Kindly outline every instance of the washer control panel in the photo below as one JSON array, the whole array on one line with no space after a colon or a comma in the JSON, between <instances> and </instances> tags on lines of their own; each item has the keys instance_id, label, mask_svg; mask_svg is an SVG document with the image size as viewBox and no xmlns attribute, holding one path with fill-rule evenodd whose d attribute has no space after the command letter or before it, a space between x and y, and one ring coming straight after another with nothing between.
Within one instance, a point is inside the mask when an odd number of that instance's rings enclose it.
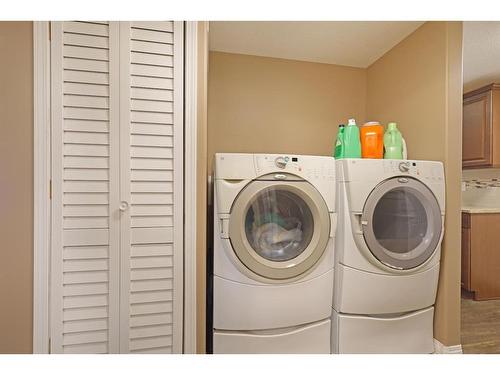
<instances>
[{"instance_id":1,"label":"washer control panel","mask_svg":"<svg viewBox=\"0 0 500 375\"><path fill-rule=\"evenodd\" d=\"M332 158L326 157L322 160L312 156L286 155L255 155L255 167L257 175L264 175L264 174L277 172L282 173L286 172L310 179L327 180L335 178L335 164Z\"/></svg>"}]
</instances>

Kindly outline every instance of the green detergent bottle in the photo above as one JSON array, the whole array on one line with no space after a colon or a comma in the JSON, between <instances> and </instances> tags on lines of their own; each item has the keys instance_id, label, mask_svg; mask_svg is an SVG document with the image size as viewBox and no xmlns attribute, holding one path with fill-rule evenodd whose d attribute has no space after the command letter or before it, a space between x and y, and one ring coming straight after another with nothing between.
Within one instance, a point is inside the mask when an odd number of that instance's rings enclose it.
<instances>
[{"instance_id":1,"label":"green detergent bottle","mask_svg":"<svg viewBox=\"0 0 500 375\"><path fill-rule=\"evenodd\" d=\"M340 124L338 130L336 141L334 149L334 155L333 155L336 159L340 159L344 158L345 150L344 136L345 130L345 126L344 124Z\"/></svg>"},{"instance_id":2,"label":"green detergent bottle","mask_svg":"<svg viewBox=\"0 0 500 375\"><path fill-rule=\"evenodd\" d=\"M392 122L387 124L387 129L384 135L384 159L403 159L403 141L401 132L397 128L397 124L394 122Z\"/></svg>"},{"instance_id":3,"label":"green detergent bottle","mask_svg":"<svg viewBox=\"0 0 500 375\"><path fill-rule=\"evenodd\" d=\"M359 129L356 124L355 119L349 119L348 125L345 129L344 134L344 158L361 158L361 145L360 140Z\"/></svg>"}]
</instances>

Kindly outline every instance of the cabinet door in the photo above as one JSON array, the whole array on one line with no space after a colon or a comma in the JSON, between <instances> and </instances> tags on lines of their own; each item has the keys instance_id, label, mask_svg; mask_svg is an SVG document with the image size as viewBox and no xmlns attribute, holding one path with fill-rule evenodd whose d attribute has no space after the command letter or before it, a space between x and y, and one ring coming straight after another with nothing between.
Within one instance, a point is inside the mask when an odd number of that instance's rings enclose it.
<instances>
[{"instance_id":1,"label":"cabinet door","mask_svg":"<svg viewBox=\"0 0 500 375\"><path fill-rule=\"evenodd\" d=\"M471 266L470 257L471 256L470 249L470 228L466 228L462 227L461 248L462 253L461 256L461 284L464 289L469 290L471 289L470 280L470 264Z\"/></svg>"},{"instance_id":2,"label":"cabinet door","mask_svg":"<svg viewBox=\"0 0 500 375\"><path fill-rule=\"evenodd\" d=\"M463 167L488 166L492 165L492 91L487 91L464 99L463 106L463 147L462 151Z\"/></svg>"}]
</instances>

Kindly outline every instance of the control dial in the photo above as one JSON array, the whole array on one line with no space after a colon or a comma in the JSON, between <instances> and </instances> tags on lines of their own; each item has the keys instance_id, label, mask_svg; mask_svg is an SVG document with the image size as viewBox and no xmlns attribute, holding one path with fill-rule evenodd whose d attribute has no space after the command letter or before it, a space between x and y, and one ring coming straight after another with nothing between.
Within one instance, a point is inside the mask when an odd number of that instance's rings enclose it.
<instances>
[{"instance_id":1,"label":"control dial","mask_svg":"<svg viewBox=\"0 0 500 375\"><path fill-rule=\"evenodd\" d=\"M287 164L288 158L281 157L277 157L275 160L275 164L277 168L283 169L285 168Z\"/></svg>"},{"instance_id":2,"label":"control dial","mask_svg":"<svg viewBox=\"0 0 500 375\"><path fill-rule=\"evenodd\" d=\"M408 162L403 162L399 163L399 170L402 172L408 173L410 169L410 163Z\"/></svg>"}]
</instances>

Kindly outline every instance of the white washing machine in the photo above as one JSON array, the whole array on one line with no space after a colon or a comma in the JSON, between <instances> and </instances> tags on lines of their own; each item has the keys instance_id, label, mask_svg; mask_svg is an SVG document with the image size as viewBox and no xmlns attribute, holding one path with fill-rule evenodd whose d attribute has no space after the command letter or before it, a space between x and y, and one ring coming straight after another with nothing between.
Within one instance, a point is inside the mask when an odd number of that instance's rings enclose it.
<instances>
[{"instance_id":1,"label":"white washing machine","mask_svg":"<svg viewBox=\"0 0 500 375\"><path fill-rule=\"evenodd\" d=\"M439 273L440 251L444 228L445 200L445 182L442 162L410 160L357 159L336 160L338 188L337 194L338 224L336 240L335 271L332 318L332 352L337 353L429 353L434 351L433 338L433 317Z\"/></svg>"},{"instance_id":2,"label":"white washing machine","mask_svg":"<svg viewBox=\"0 0 500 375\"><path fill-rule=\"evenodd\" d=\"M336 227L335 200L335 163L333 158L316 156L249 154L215 154L213 274L213 353L331 353L331 296L333 291L334 237Z\"/></svg>"}]
</instances>

